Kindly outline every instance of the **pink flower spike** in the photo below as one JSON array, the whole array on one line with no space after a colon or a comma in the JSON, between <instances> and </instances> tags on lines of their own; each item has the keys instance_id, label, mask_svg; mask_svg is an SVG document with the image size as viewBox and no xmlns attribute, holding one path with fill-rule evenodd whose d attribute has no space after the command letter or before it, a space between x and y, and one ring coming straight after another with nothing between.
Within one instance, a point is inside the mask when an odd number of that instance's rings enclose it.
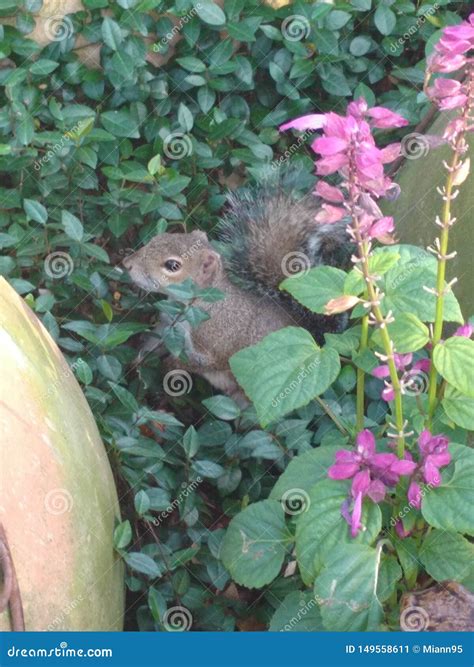
<instances>
[{"instance_id":1,"label":"pink flower spike","mask_svg":"<svg viewBox=\"0 0 474 667\"><path fill-rule=\"evenodd\" d=\"M357 452L362 455L368 457L372 456L375 452L375 448L376 444L374 435L368 429L364 429L364 430L358 433L356 439Z\"/></svg>"},{"instance_id":2,"label":"pink flower spike","mask_svg":"<svg viewBox=\"0 0 474 667\"><path fill-rule=\"evenodd\" d=\"M288 129L295 129L300 131L321 129L324 125L325 121L325 114L309 114L283 124L279 128L280 131L285 131Z\"/></svg>"},{"instance_id":3,"label":"pink flower spike","mask_svg":"<svg viewBox=\"0 0 474 667\"><path fill-rule=\"evenodd\" d=\"M336 172L344 166L348 164L349 160L345 154L341 153L329 157L323 158L317 161L316 166L316 171L318 175L325 176L332 174Z\"/></svg>"},{"instance_id":4,"label":"pink flower spike","mask_svg":"<svg viewBox=\"0 0 474 667\"><path fill-rule=\"evenodd\" d=\"M316 186L315 190L315 194L328 201L334 203L342 203L344 200L344 195L339 188L330 185L323 180L319 180Z\"/></svg>"},{"instance_id":5,"label":"pink flower spike","mask_svg":"<svg viewBox=\"0 0 474 667\"><path fill-rule=\"evenodd\" d=\"M382 399L386 401L386 402L390 402L394 400L395 394L392 385L388 386L383 390L381 395Z\"/></svg>"},{"instance_id":6,"label":"pink flower spike","mask_svg":"<svg viewBox=\"0 0 474 667\"><path fill-rule=\"evenodd\" d=\"M443 73L450 73L460 70L466 63L466 58L462 55L442 56L438 53L434 53L427 59L429 71Z\"/></svg>"},{"instance_id":7,"label":"pink flower spike","mask_svg":"<svg viewBox=\"0 0 474 667\"><path fill-rule=\"evenodd\" d=\"M410 123L400 115L384 107L376 106L368 109L368 114L372 121L372 126L378 128L396 128L405 126Z\"/></svg>"},{"instance_id":8,"label":"pink flower spike","mask_svg":"<svg viewBox=\"0 0 474 667\"><path fill-rule=\"evenodd\" d=\"M376 222L372 225L369 231L369 237L377 239L386 235L394 231L394 224L393 217L389 216L385 216Z\"/></svg>"},{"instance_id":9,"label":"pink flower spike","mask_svg":"<svg viewBox=\"0 0 474 667\"><path fill-rule=\"evenodd\" d=\"M371 483L369 488L367 492L367 495L373 502L378 503L385 499L386 491L386 487L384 483L380 480L373 480Z\"/></svg>"},{"instance_id":10,"label":"pink flower spike","mask_svg":"<svg viewBox=\"0 0 474 667\"><path fill-rule=\"evenodd\" d=\"M442 97L459 93L462 86L460 82L453 79L438 78L434 83L434 85L428 92L432 91L433 96Z\"/></svg>"},{"instance_id":11,"label":"pink flower spike","mask_svg":"<svg viewBox=\"0 0 474 667\"><path fill-rule=\"evenodd\" d=\"M397 518L395 525L395 530L397 534L401 539L405 539L407 537L411 534L411 531L406 531L403 524L402 520L398 519Z\"/></svg>"},{"instance_id":12,"label":"pink flower spike","mask_svg":"<svg viewBox=\"0 0 474 667\"><path fill-rule=\"evenodd\" d=\"M358 533L362 527L361 521L362 507L362 493L359 493L355 500L354 505L351 522L351 535L353 538L357 536Z\"/></svg>"},{"instance_id":13,"label":"pink flower spike","mask_svg":"<svg viewBox=\"0 0 474 667\"><path fill-rule=\"evenodd\" d=\"M430 359L420 359L413 364L412 370L412 374L414 375L413 371L415 371L419 370L423 372L428 373L429 372L431 367L431 363Z\"/></svg>"},{"instance_id":14,"label":"pink flower spike","mask_svg":"<svg viewBox=\"0 0 474 667\"><path fill-rule=\"evenodd\" d=\"M381 160L384 165L391 162L398 158L401 154L401 145L398 141L394 143L390 144L384 148L380 151L381 155Z\"/></svg>"},{"instance_id":15,"label":"pink flower spike","mask_svg":"<svg viewBox=\"0 0 474 667\"><path fill-rule=\"evenodd\" d=\"M421 507L422 496L421 489L418 483L412 480L408 489L407 497L410 505L416 509L420 509Z\"/></svg>"},{"instance_id":16,"label":"pink flower spike","mask_svg":"<svg viewBox=\"0 0 474 667\"><path fill-rule=\"evenodd\" d=\"M430 456L428 456L425 461L423 465L423 473L424 479L426 483L432 486L439 486L441 482L441 477L440 473L439 468L435 465Z\"/></svg>"},{"instance_id":17,"label":"pink flower spike","mask_svg":"<svg viewBox=\"0 0 474 667\"><path fill-rule=\"evenodd\" d=\"M330 479L337 480L348 479L353 477L359 470L359 466L357 463L353 464L337 464L337 463L328 468L328 475Z\"/></svg>"},{"instance_id":18,"label":"pink flower spike","mask_svg":"<svg viewBox=\"0 0 474 667\"><path fill-rule=\"evenodd\" d=\"M314 152L318 153L324 157L331 156L339 153L343 151L347 148L347 140L336 137L320 137L313 142L311 146Z\"/></svg>"},{"instance_id":19,"label":"pink flower spike","mask_svg":"<svg viewBox=\"0 0 474 667\"><path fill-rule=\"evenodd\" d=\"M390 375L390 370L388 365L382 365L377 367L372 370L372 375L380 379L381 379Z\"/></svg>"},{"instance_id":20,"label":"pink flower spike","mask_svg":"<svg viewBox=\"0 0 474 667\"><path fill-rule=\"evenodd\" d=\"M439 108L444 111L451 110L457 108L463 107L466 103L468 98L464 93L459 95L446 97L442 99L439 103Z\"/></svg>"},{"instance_id":21,"label":"pink flower spike","mask_svg":"<svg viewBox=\"0 0 474 667\"><path fill-rule=\"evenodd\" d=\"M343 218L347 215L347 211L343 208L333 206L329 204L322 204L322 209L316 214L315 218L316 222L321 223L331 224L337 222Z\"/></svg>"},{"instance_id":22,"label":"pink flower spike","mask_svg":"<svg viewBox=\"0 0 474 667\"><path fill-rule=\"evenodd\" d=\"M454 336L459 336L469 338L472 336L474 329L473 325L469 324L471 323L466 323L460 327L455 331Z\"/></svg>"},{"instance_id":23,"label":"pink flower spike","mask_svg":"<svg viewBox=\"0 0 474 667\"><path fill-rule=\"evenodd\" d=\"M391 471L401 476L410 475L414 472L418 465L413 461L405 459L397 459L390 467Z\"/></svg>"},{"instance_id":24,"label":"pink flower spike","mask_svg":"<svg viewBox=\"0 0 474 667\"><path fill-rule=\"evenodd\" d=\"M348 115L354 116L356 118L362 118L367 113L368 107L367 102L362 97L348 104L347 111Z\"/></svg>"}]
</instances>

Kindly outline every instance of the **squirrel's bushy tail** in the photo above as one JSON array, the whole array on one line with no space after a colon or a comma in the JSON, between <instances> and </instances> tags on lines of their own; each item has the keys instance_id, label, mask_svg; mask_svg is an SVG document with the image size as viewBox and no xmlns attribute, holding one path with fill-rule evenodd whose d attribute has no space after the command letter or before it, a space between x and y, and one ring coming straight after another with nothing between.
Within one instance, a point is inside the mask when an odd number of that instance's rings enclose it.
<instances>
[{"instance_id":1,"label":"squirrel's bushy tail","mask_svg":"<svg viewBox=\"0 0 474 667\"><path fill-rule=\"evenodd\" d=\"M321 340L320 329L338 331L341 327L341 320L311 314L288 295L277 288L284 279L300 271L323 264L341 267L348 266L351 250L351 245L346 231L347 221L323 226L314 221L322 201L312 193L302 195L295 187L299 174L293 169L266 179L262 184L239 190L229 195L227 210L219 225L220 248L229 277L242 288L276 298L294 313L296 321L312 331L316 338Z\"/></svg>"}]
</instances>

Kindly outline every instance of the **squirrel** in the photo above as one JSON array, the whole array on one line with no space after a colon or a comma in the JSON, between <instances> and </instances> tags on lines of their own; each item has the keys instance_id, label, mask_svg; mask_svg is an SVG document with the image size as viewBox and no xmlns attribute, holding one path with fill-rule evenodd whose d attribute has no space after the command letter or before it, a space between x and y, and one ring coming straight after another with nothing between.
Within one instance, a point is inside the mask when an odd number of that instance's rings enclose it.
<instances>
[{"instance_id":1,"label":"squirrel","mask_svg":"<svg viewBox=\"0 0 474 667\"><path fill-rule=\"evenodd\" d=\"M341 267L349 265L351 247L344 221L334 224L317 224L315 218L322 202L312 192L298 199L293 186L285 187L285 178L279 177L277 181L268 181L261 185L228 194L228 208L218 224L218 244L212 245L205 232L197 230L187 233L163 233L155 237L141 249L124 259L123 264L135 284L148 291L166 293L166 286L191 278L198 287L216 287L225 294L223 300L208 302L198 299L195 304L208 313L209 319L192 328L184 322L186 363L172 357L173 367L202 375L216 388L242 403L243 395L230 370L229 358L240 349L255 344L268 334L287 326L302 326L311 332L318 344L324 344L324 333L341 331L345 325L345 315L328 317L310 312L278 287L284 279L303 270L323 264Z\"/></svg>"}]
</instances>

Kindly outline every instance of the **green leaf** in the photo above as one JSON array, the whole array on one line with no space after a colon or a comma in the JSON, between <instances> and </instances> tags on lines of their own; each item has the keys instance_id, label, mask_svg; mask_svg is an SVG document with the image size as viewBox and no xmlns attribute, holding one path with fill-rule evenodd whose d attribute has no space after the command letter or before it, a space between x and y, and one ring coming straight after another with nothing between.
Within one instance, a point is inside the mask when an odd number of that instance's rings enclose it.
<instances>
[{"instance_id":1,"label":"green leaf","mask_svg":"<svg viewBox=\"0 0 474 667\"><path fill-rule=\"evenodd\" d=\"M340 369L339 355L334 349L318 347L309 332L301 328L287 327L270 334L257 344L239 351L230 358L230 367L235 377L255 406L260 423L264 426L295 409L308 404L311 399L325 391L336 379Z\"/></svg>"},{"instance_id":2,"label":"green leaf","mask_svg":"<svg viewBox=\"0 0 474 667\"><path fill-rule=\"evenodd\" d=\"M290 540L285 524L283 507L278 502L271 500L263 500L248 507L233 518L229 525L221 547L221 560L230 573L235 582L248 588L259 588L271 582L280 572L286 553L286 544Z\"/></svg>"},{"instance_id":3,"label":"green leaf","mask_svg":"<svg viewBox=\"0 0 474 667\"><path fill-rule=\"evenodd\" d=\"M370 37L361 35L354 38L351 42L349 46L350 53L354 56L359 57L364 55L371 49L372 43Z\"/></svg>"},{"instance_id":4,"label":"green leaf","mask_svg":"<svg viewBox=\"0 0 474 667\"><path fill-rule=\"evenodd\" d=\"M474 398L465 396L449 385L447 385L442 402L443 407L447 416L457 425L468 430L474 431Z\"/></svg>"},{"instance_id":5,"label":"green leaf","mask_svg":"<svg viewBox=\"0 0 474 667\"><path fill-rule=\"evenodd\" d=\"M345 272L334 267L324 266L320 266L286 279L281 284L279 288L288 292L300 303L313 312L320 313L324 313L324 306L332 299L344 295L344 283L346 276Z\"/></svg>"},{"instance_id":6,"label":"green leaf","mask_svg":"<svg viewBox=\"0 0 474 667\"><path fill-rule=\"evenodd\" d=\"M380 251L383 252L399 251L400 259L385 275L381 285L385 295L383 303L386 310L392 310L395 316L408 312L412 313L424 322L434 322L436 299L435 295L427 292L423 287L434 288L436 283L437 264L435 258L421 248L407 245L398 245ZM464 321L459 305L451 289L445 296L444 307L444 320L463 323Z\"/></svg>"},{"instance_id":7,"label":"green leaf","mask_svg":"<svg viewBox=\"0 0 474 667\"><path fill-rule=\"evenodd\" d=\"M451 443L449 447L453 460L449 467L441 469L442 481L441 486L428 488L428 492L423 497L421 511L426 521L435 528L474 535L474 514L472 510L474 503L474 451L468 447Z\"/></svg>"},{"instance_id":8,"label":"green leaf","mask_svg":"<svg viewBox=\"0 0 474 667\"><path fill-rule=\"evenodd\" d=\"M395 557L393 556L382 553L381 557L379 573L377 581L377 596L380 602L384 602L395 592L397 582L402 578L402 571Z\"/></svg>"},{"instance_id":9,"label":"green leaf","mask_svg":"<svg viewBox=\"0 0 474 667\"><path fill-rule=\"evenodd\" d=\"M200 19L207 24L214 26L222 26L226 21L226 16L223 10L215 3L209 0L198 0L200 1L193 0L193 5Z\"/></svg>"},{"instance_id":10,"label":"green leaf","mask_svg":"<svg viewBox=\"0 0 474 667\"><path fill-rule=\"evenodd\" d=\"M309 501L307 510L298 517L296 532L296 554L302 578L306 584L310 585L321 569L341 546L348 544L358 543L370 544L375 540L381 529L382 516L379 506L367 500L363 504L361 522L366 530L360 531L356 538L351 538L349 526L341 514L341 507L348 497L349 484L345 482L339 482L329 479L323 479L312 488L309 494Z\"/></svg>"},{"instance_id":11,"label":"green leaf","mask_svg":"<svg viewBox=\"0 0 474 667\"><path fill-rule=\"evenodd\" d=\"M220 465L212 461L206 460L198 460L193 462L192 467L198 474L208 478L215 479L219 478L225 472L224 468Z\"/></svg>"},{"instance_id":12,"label":"green leaf","mask_svg":"<svg viewBox=\"0 0 474 667\"><path fill-rule=\"evenodd\" d=\"M137 552L132 552L124 554L123 558L127 564L131 569L143 574L150 578L157 578L163 573L154 560L149 556L143 553Z\"/></svg>"},{"instance_id":13,"label":"green leaf","mask_svg":"<svg viewBox=\"0 0 474 667\"><path fill-rule=\"evenodd\" d=\"M292 490L301 491L308 494L317 482L327 477L327 470L334 462L336 451L347 444L341 435L342 443L338 446L319 447L303 453L293 458L288 465L286 469L279 478L272 490L269 497L277 500L281 500L285 493L289 494Z\"/></svg>"},{"instance_id":14,"label":"green leaf","mask_svg":"<svg viewBox=\"0 0 474 667\"><path fill-rule=\"evenodd\" d=\"M45 224L48 218L48 214L46 208L42 204L35 200L28 199L24 199L23 204L23 208L27 216L28 220L33 220L41 224Z\"/></svg>"},{"instance_id":15,"label":"green leaf","mask_svg":"<svg viewBox=\"0 0 474 667\"><path fill-rule=\"evenodd\" d=\"M416 315L408 312L403 314L398 314L394 322L388 325L388 331L391 338L398 353L403 354L416 351L424 347L429 341L430 337L428 327L422 323ZM382 338L380 330L376 330L372 337L372 341L383 348Z\"/></svg>"},{"instance_id":16,"label":"green leaf","mask_svg":"<svg viewBox=\"0 0 474 667\"><path fill-rule=\"evenodd\" d=\"M137 123L128 111L117 111L115 110L102 113L100 117L101 122L106 130L118 137L139 138L140 134L138 128Z\"/></svg>"},{"instance_id":17,"label":"green leaf","mask_svg":"<svg viewBox=\"0 0 474 667\"><path fill-rule=\"evenodd\" d=\"M114 544L116 549L122 549L126 547L130 542L132 538L132 531L131 526L129 520L125 520L127 521L122 522L115 528L114 535Z\"/></svg>"},{"instance_id":18,"label":"green leaf","mask_svg":"<svg viewBox=\"0 0 474 667\"><path fill-rule=\"evenodd\" d=\"M134 506L136 511L139 516L142 516L147 513L150 508L150 500L147 494L144 490L140 490L135 494L134 501Z\"/></svg>"},{"instance_id":19,"label":"green leaf","mask_svg":"<svg viewBox=\"0 0 474 667\"><path fill-rule=\"evenodd\" d=\"M390 8L383 4L379 4L375 12L374 17L374 21L376 26L380 33L384 35L390 35L393 31L396 25L396 15Z\"/></svg>"},{"instance_id":20,"label":"green leaf","mask_svg":"<svg viewBox=\"0 0 474 667\"><path fill-rule=\"evenodd\" d=\"M76 241L81 241L84 233L83 226L80 220L74 215L65 210L62 210L61 215L61 221L65 231L68 236L72 239Z\"/></svg>"},{"instance_id":21,"label":"green leaf","mask_svg":"<svg viewBox=\"0 0 474 667\"><path fill-rule=\"evenodd\" d=\"M458 533L442 530L433 530L424 540L419 553L419 557L429 575L438 582L453 580L460 582L467 578L474 569L474 545Z\"/></svg>"},{"instance_id":22,"label":"green leaf","mask_svg":"<svg viewBox=\"0 0 474 667\"><path fill-rule=\"evenodd\" d=\"M138 411L139 406L134 396L126 389L120 385L109 381L108 383L114 393L117 397L120 402L130 413L134 413Z\"/></svg>"},{"instance_id":23,"label":"green leaf","mask_svg":"<svg viewBox=\"0 0 474 667\"><path fill-rule=\"evenodd\" d=\"M184 103L180 103L178 110L178 121L185 132L189 132L192 128L194 123L193 115L189 109Z\"/></svg>"},{"instance_id":24,"label":"green leaf","mask_svg":"<svg viewBox=\"0 0 474 667\"><path fill-rule=\"evenodd\" d=\"M46 59L40 59L34 63L30 67L30 73L37 75L45 76L45 75L49 74L56 69L59 65L59 63L55 61Z\"/></svg>"},{"instance_id":25,"label":"green leaf","mask_svg":"<svg viewBox=\"0 0 474 667\"><path fill-rule=\"evenodd\" d=\"M433 358L436 369L444 379L463 394L469 397L474 397L474 341L462 336L453 336L447 340L436 345L433 354Z\"/></svg>"},{"instance_id":26,"label":"green leaf","mask_svg":"<svg viewBox=\"0 0 474 667\"><path fill-rule=\"evenodd\" d=\"M324 631L319 607L314 595L311 591L294 591L286 596L274 613L270 622L269 631L286 631L309 632Z\"/></svg>"},{"instance_id":27,"label":"green leaf","mask_svg":"<svg viewBox=\"0 0 474 667\"><path fill-rule=\"evenodd\" d=\"M331 561L317 578L314 586L315 596L320 605L322 619L326 630L335 631L379 631L382 618L382 607L376 595L376 586L379 574L380 565L376 550L367 546L355 544L341 545L333 552Z\"/></svg>"},{"instance_id":28,"label":"green leaf","mask_svg":"<svg viewBox=\"0 0 474 667\"><path fill-rule=\"evenodd\" d=\"M196 73L201 73L205 71L206 67L205 63L201 60L195 57L191 56L184 57L175 59L183 68L191 72Z\"/></svg>"},{"instance_id":29,"label":"green leaf","mask_svg":"<svg viewBox=\"0 0 474 667\"><path fill-rule=\"evenodd\" d=\"M199 448L200 443L199 436L194 427L190 426L187 430L183 437L182 444L184 450L188 459L192 459L197 452Z\"/></svg>"},{"instance_id":30,"label":"green leaf","mask_svg":"<svg viewBox=\"0 0 474 667\"><path fill-rule=\"evenodd\" d=\"M118 50L123 40L122 31L118 23L106 16L103 20L101 29L102 33L102 37L106 45L113 50L116 51Z\"/></svg>"},{"instance_id":31,"label":"green leaf","mask_svg":"<svg viewBox=\"0 0 474 667\"><path fill-rule=\"evenodd\" d=\"M228 420L232 420L236 419L240 416L241 410L234 400L227 396L221 395L216 395L202 401L202 403L212 414L221 419Z\"/></svg>"}]
</instances>

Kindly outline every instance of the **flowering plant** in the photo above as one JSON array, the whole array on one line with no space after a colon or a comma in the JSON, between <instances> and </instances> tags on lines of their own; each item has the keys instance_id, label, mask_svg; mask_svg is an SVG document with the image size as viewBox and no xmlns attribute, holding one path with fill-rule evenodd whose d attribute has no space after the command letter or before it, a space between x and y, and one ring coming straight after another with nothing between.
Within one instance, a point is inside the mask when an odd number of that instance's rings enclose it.
<instances>
[{"instance_id":1,"label":"flowering plant","mask_svg":"<svg viewBox=\"0 0 474 667\"><path fill-rule=\"evenodd\" d=\"M474 347L472 322L465 322L452 288L457 278L447 276L447 263L456 254L448 248L450 227L457 221L453 211L457 190L470 175L466 135L474 129L474 14L465 22L446 28L427 61L425 93L441 110L454 112L441 139L451 149L451 159L443 163L447 172L445 185L437 189L442 199L441 212L435 221L442 232L427 252L395 243L395 219L382 213L380 200L397 198L400 189L384 169L401 155L399 141L380 147L375 132L403 128L407 123L399 113L380 106L370 107L362 97L350 103L344 115L334 113L310 114L285 123L280 130L315 131L311 147L316 155L317 195L322 202L314 224L344 224L353 249L351 271L321 265L286 281L280 286L311 311L329 316L347 311L353 324L344 333L326 335L326 345L319 349L304 330L291 328L274 333L256 346L260 354L252 354L252 379L245 373L249 356L245 349L234 356L232 370L251 398L255 372L264 380L272 348L288 339L302 354L280 362L272 358L271 375L273 383L280 367L287 383L292 372L316 358L315 379L270 407L271 387L263 398L263 386L253 403L263 426L315 398L337 427L337 434L323 447L307 451L291 462L267 499L245 509L232 521L223 544L223 560L237 582L254 588L268 583L277 576L286 557L290 573L297 567L304 585L313 587L319 607L321 628L343 630L392 628L413 629L397 614L402 596L422 583L451 580L472 588L472 545L465 537L474 535L473 502L474 454L467 444L467 430L474 429ZM329 389L348 367L355 368L355 419L341 418ZM423 283L415 299L406 297L407 288L416 270L421 272ZM367 397L379 392L378 409L367 410ZM460 324L450 337L444 327L446 321ZM255 536L255 523L268 526L261 538ZM284 522L289 513L294 533ZM430 626L424 617L421 629ZM263 566L255 571L255 559Z\"/></svg>"}]
</instances>

